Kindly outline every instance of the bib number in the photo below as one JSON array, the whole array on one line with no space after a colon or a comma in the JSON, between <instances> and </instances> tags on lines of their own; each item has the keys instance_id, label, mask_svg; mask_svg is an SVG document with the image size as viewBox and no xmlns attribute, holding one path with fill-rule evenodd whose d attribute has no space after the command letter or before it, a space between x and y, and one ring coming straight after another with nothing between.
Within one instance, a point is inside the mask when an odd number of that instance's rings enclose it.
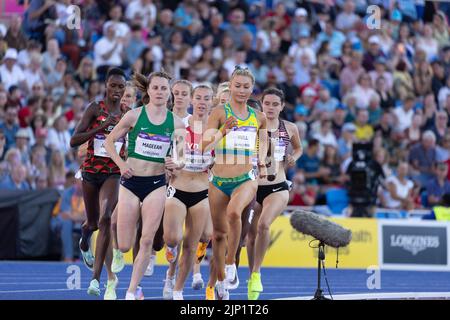
<instances>
[{"instance_id":1,"label":"bib number","mask_svg":"<svg viewBox=\"0 0 450 320\"><path fill-rule=\"evenodd\" d=\"M145 157L158 158L165 158L168 152L170 147L170 143L171 139L167 136L155 135L140 132L136 140L135 147L135 153Z\"/></svg>"},{"instance_id":2,"label":"bib number","mask_svg":"<svg viewBox=\"0 0 450 320\"><path fill-rule=\"evenodd\" d=\"M104 146L105 141L107 136L106 136L102 134L97 134L94 139L94 156L110 158L110 157ZM118 152L119 154L121 150L123 145L123 141L117 141L114 143L117 154Z\"/></svg>"},{"instance_id":3,"label":"bib number","mask_svg":"<svg viewBox=\"0 0 450 320\"><path fill-rule=\"evenodd\" d=\"M230 132L226 136L226 149L247 150L251 151L255 150L256 142L256 127L241 127Z\"/></svg>"}]
</instances>

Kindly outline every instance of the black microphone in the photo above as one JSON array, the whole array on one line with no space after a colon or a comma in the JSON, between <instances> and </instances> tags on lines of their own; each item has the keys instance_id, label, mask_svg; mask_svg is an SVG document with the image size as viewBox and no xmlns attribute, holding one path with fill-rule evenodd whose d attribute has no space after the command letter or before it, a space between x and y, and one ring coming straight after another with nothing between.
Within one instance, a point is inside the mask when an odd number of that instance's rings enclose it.
<instances>
[{"instance_id":1,"label":"black microphone","mask_svg":"<svg viewBox=\"0 0 450 320\"><path fill-rule=\"evenodd\" d=\"M351 230L343 228L339 225L324 218L314 213L302 210L296 210L291 216L290 221L293 228L302 233L311 236L320 241L324 244L334 248L345 247L350 243L352 236Z\"/></svg>"}]
</instances>

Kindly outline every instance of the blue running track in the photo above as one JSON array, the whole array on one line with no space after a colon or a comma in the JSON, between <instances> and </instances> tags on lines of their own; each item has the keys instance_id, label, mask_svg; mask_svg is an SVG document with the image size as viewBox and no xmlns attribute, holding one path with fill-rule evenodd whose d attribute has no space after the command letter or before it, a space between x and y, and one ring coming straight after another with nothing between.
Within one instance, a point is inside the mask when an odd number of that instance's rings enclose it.
<instances>
[{"instance_id":1,"label":"blue running track","mask_svg":"<svg viewBox=\"0 0 450 320\"><path fill-rule=\"evenodd\" d=\"M68 289L67 280L70 274L66 272L70 264L58 262L0 262L0 300L12 299L17 300L33 299L38 300L98 300L103 299L106 271L103 271L101 282L102 295L98 297L89 296L86 292L92 273L80 263L72 264L79 267L81 278L81 289ZM332 294L351 294L401 292L450 292L450 272L381 271L381 289L368 290L367 285L367 280L370 275L363 270L328 268L327 273L328 279ZM317 271L313 269L287 268L262 268L262 278L264 290L259 299L278 299L310 296L314 295L317 279ZM162 299L163 281L167 266L156 266L153 276L144 278L141 284L146 299ZM240 281L239 288L231 292L230 299L247 300L246 281L248 277L248 268L243 267L238 270ZM117 293L118 299L123 299L131 277L131 266L127 265L123 271L118 274L119 282ZM188 277L183 297L187 300L204 300L204 290L196 291L191 288L192 275ZM208 266L202 266L203 280L207 280ZM328 296L328 289L323 278L322 285L323 292Z\"/></svg>"}]
</instances>

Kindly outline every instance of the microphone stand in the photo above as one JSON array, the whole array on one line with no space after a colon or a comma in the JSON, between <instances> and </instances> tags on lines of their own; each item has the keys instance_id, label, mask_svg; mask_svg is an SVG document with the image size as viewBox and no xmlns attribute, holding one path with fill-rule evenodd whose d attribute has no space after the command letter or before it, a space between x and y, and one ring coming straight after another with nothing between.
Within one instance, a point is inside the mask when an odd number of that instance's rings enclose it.
<instances>
[{"instance_id":1,"label":"microphone stand","mask_svg":"<svg viewBox=\"0 0 450 320\"><path fill-rule=\"evenodd\" d=\"M325 259L325 252L324 248L325 244L321 241L319 241L318 250L318 277L317 288L313 299L311 300L329 300L331 299L325 297L321 288L321 268Z\"/></svg>"}]
</instances>

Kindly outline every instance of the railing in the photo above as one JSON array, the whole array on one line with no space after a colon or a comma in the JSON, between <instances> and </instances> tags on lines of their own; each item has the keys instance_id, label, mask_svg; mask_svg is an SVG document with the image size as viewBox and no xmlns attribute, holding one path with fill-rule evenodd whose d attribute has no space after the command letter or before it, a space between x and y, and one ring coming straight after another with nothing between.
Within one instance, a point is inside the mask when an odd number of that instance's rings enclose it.
<instances>
[{"instance_id":1,"label":"railing","mask_svg":"<svg viewBox=\"0 0 450 320\"><path fill-rule=\"evenodd\" d=\"M431 209L416 209L407 211L403 210L384 208L380 208L376 207L374 217L377 218L387 218L410 219L420 219L431 212ZM315 212L321 214L332 217L347 217L348 215L345 209L342 214L333 214L327 205L321 205L319 206L289 206L284 210L283 214L290 215L294 211L299 209L304 210Z\"/></svg>"}]
</instances>

